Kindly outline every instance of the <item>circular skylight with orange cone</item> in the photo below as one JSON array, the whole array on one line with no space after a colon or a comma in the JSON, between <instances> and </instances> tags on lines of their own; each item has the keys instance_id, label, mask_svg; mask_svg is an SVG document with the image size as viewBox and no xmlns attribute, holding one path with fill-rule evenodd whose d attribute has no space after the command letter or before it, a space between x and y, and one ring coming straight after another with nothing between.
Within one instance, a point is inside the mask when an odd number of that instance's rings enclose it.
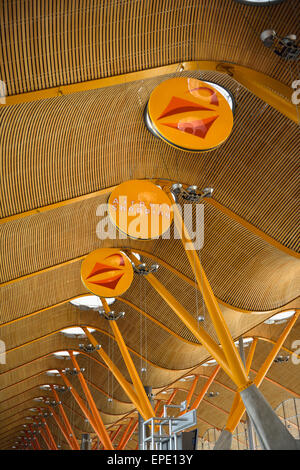
<instances>
[{"instance_id":1,"label":"circular skylight with orange cone","mask_svg":"<svg viewBox=\"0 0 300 470\"><path fill-rule=\"evenodd\" d=\"M193 151L207 151L216 148L226 140L232 131L233 123L233 114L230 106L224 96L215 88L211 84L192 78L185 78L181 77L164 81L159 86L155 88L151 95L148 103L146 115L148 123L155 134L166 142L173 146L184 150Z\"/></svg>"},{"instance_id":2,"label":"circular skylight with orange cone","mask_svg":"<svg viewBox=\"0 0 300 470\"><path fill-rule=\"evenodd\" d=\"M91 292L100 297L116 297L122 295L131 285L133 278L133 270L132 265L128 257L122 252L114 248L102 248L94 251L89 254L82 263L81 268L81 279L86 288Z\"/></svg>"}]
</instances>

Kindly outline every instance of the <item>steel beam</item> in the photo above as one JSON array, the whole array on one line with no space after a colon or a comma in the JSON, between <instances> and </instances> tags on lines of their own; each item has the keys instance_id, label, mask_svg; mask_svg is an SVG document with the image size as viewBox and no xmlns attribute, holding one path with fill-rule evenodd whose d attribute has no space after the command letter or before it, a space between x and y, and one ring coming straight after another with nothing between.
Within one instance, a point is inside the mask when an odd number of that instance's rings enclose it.
<instances>
[{"instance_id":1,"label":"steel beam","mask_svg":"<svg viewBox=\"0 0 300 470\"><path fill-rule=\"evenodd\" d=\"M105 352L101 346L100 349L96 350L99 356L100 356L111 371L120 385L123 389L130 400L136 407L140 414L144 417L146 417L146 413L142 406L136 393L133 389L131 385L124 377L120 371L111 360ZM84 332L94 347L99 346L97 341L94 337L89 331L87 327L81 327Z\"/></svg>"},{"instance_id":2,"label":"steel beam","mask_svg":"<svg viewBox=\"0 0 300 470\"><path fill-rule=\"evenodd\" d=\"M216 376L220 369L220 365L217 365L213 372L205 384L200 393L195 400L192 406L191 405L191 409L198 409L199 406L208 390L210 386L213 382Z\"/></svg>"},{"instance_id":3,"label":"steel beam","mask_svg":"<svg viewBox=\"0 0 300 470\"><path fill-rule=\"evenodd\" d=\"M72 351L68 351L74 366L77 372L79 381L80 381L82 388L91 410L100 435L101 436L101 440L106 450L114 450L113 446L111 442L107 431L105 427L99 412L88 386L85 381L84 377L80 369L76 359Z\"/></svg>"},{"instance_id":4,"label":"steel beam","mask_svg":"<svg viewBox=\"0 0 300 470\"><path fill-rule=\"evenodd\" d=\"M246 387L251 383L248 378L243 364L228 327L226 323L220 308L198 256L193 244L192 240L182 218L177 204L173 204L174 223L181 237L181 240L191 267L195 276L199 288L201 292L206 306L218 337L221 344L228 364L230 368L231 376L238 388L242 389Z\"/></svg>"},{"instance_id":5,"label":"steel beam","mask_svg":"<svg viewBox=\"0 0 300 470\"><path fill-rule=\"evenodd\" d=\"M153 274L149 273L145 278L160 295L198 340L210 353L228 375L233 379L232 373L224 354L222 350L201 326L199 326L196 320L158 280ZM136 264L140 263L135 255L130 251L129 258Z\"/></svg>"},{"instance_id":6,"label":"steel beam","mask_svg":"<svg viewBox=\"0 0 300 470\"><path fill-rule=\"evenodd\" d=\"M67 433L72 443L73 450L80 450L80 448L74 432L69 421L62 404L56 391L52 383L51 385L50 383L50 387L54 396L55 400L58 405L66 430Z\"/></svg>"}]
</instances>

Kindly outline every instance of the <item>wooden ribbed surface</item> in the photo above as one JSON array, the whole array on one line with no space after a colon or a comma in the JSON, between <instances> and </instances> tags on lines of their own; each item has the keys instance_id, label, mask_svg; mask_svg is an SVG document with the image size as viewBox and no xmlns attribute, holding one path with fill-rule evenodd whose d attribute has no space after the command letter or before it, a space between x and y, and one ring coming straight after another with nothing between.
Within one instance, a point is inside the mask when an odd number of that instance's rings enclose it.
<instances>
[{"instance_id":1,"label":"wooden ribbed surface","mask_svg":"<svg viewBox=\"0 0 300 470\"><path fill-rule=\"evenodd\" d=\"M261 323L276 311L298 306L298 262L294 254L300 249L297 234L297 170L299 151L299 126L263 102L229 76L213 71L182 72L181 76L189 76L218 83L226 87L235 99L234 129L228 140L217 149L201 154L182 152L153 137L145 127L143 113L152 90L164 80L181 74L177 73L74 94L0 108L2 164L1 217L11 218L0 225L1 249L1 298L0 335L8 350L6 364L0 364L0 449L11 446L35 403L33 397L51 395L38 387L46 383L62 383L60 377L46 377L46 369L70 367L70 361L54 359L52 352L77 348L81 340L66 338L58 331L68 326L89 325L100 329L94 335L129 381L129 375L106 321L93 312L80 312L66 301L86 292L80 280L81 257L100 246L115 246L143 251L143 261L152 265L154 255L171 266L161 265L156 276L195 318L205 313L205 330L217 341L216 335L200 294L193 285L194 277L179 240L155 240L146 242L127 240L100 241L96 234L98 205L106 201L107 195L93 196L74 203L69 200L136 178L156 178L213 188L215 201L232 212L231 216L205 202L205 236L201 261L233 337L251 334L277 340L284 326L268 326ZM194 60L231 62L257 70L289 86L297 77L296 65L281 60L260 42L260 32L272 26L280 34L294 33L299 35L295 0L266 8L248 7L232 0L203 0L87 1L65 2L6 0L1 5L0 79L6 83L8 94L13 95ZM157 398L167 399L161 388L180 388L175 403L185 400L190 383L177 381L185 373L199 373L200 377L193 399L197 396L213 368L200 366L210 357L186 327L143 278L137 276L123 298L146 312L147 319L126 303L118 300L114 306L116 311L126 310L126 315L119 325L138 371L146 364L147 371L142 377L143 383L152 385ZM121 420L125 427L126 417L133 409L121 387L113 379L95 351L91 358L81 354L78 358L105 424L109 426ZM205 398L198 409L198 424L200 435L213 426L220 429L225 425L234 395L234 384L221 370L211 389L221 394L214 399ZM273 407L300 390L299 375L291 361L286 364L273 364L267 375L284 387L265 381L260 388ZM66 393L60 397L77 436L92 431L70 394ZM258 370L273 345L260 339L252 366ZM66 204L39 213L14 219L15 215L62 201ZM292 350L294 341L299 338L299 320L284 345ZM53 422L48 423L62 449L68 447ZM134 449L137 441L134 434L127 448ZM77 378L70 379L83 398ZM189 278L189 283L173 272L172 268ZM264 235L273 238L279 245L270 244ZM234 215L251 225L246 227ZM106 400L113 395L113 404Z\"/></svg>"},{"instance_id":2,"label":"wooden ribbed surface","mask_svg":"<svg viewBox=\"0 0 300 470\"><path fill-rule=\"evenodd\" d=\"M216 200L284 245L295 250L299 249L295 233L296 221L296 210L297 158L299 154L299 127L238 85L235 81L216 72L197 73L188 74L221 83L238 96L234 128L230 138L218 149L201 154L190 154L172 148L152 136L144 125L143 112L152 89L168 76L119 86L3 108L0 112L4 123L1 138L4 156L3 165L3 195L2 216L7 216L95 191L121 182L127 179L159 177L197 184L201 187L209 185L213 187ZM282 175L289 179L289 185L282 184Z\"/></svg>"}]
</instances>

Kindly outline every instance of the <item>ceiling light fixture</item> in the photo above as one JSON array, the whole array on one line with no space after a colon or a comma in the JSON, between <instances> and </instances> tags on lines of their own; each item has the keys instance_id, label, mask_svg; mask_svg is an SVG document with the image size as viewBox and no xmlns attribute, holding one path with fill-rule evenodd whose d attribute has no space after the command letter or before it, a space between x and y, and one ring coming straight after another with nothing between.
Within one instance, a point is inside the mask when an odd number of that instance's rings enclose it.
<instances>
[{"instance_id":1,"label":"ceiling light fixture","mask_svg":"<svg viewBox=\"0 0 300 470\"><path fill-rule=\"evenodd\" d=\"M284 356L280 355L278 356L274 359L274 363L285 363L289 361L289 356Z\"/></svg>"},{"instance_id":2,"label":"ceiling light fixture","mask_svg":"<svg viewBox=\"0 0 300 470\"><path fill-rule=\"evenodd\" d=\"M243 338L243 346L246 347L253 341L253 338L251 337L245 337L247 338ZM238 340L233 343L238 347L239 345L239 340Z\"/></svg>"},{"instance_id":3,"label":"ceiling light fixture","mask_svg":"<svg viewBox=\"0 0 300 470\"><path fill-rule=\"evenodd\" d=\"M265 47L272 49L275 54L282 58L286 60L296 60L300 55L300 47L296 44L297 36L294 34L289 34L283 37L277 35L275 31L271 29L267 29L261 33L260 38L263 43Z\"/></svg>"}]
</instances>

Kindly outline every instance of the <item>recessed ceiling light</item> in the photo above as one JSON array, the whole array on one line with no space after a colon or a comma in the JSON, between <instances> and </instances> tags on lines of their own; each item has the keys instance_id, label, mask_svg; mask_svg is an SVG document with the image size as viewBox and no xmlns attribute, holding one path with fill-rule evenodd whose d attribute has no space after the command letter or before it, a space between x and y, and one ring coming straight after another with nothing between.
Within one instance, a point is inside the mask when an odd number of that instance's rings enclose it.
<instances>
[{"instance_id":1,"label":"recessed ceiling light","mask_svg":"<svg viewBox=\"0 0 300 470\"><path fill-rule=\"evenodd\" d=\"M75 306L84 310L90 310L88 309L96 310L103 309L102 303L100 298L98 296L94 295L89 295L85 296L81 296L70 301L71 304ZM106 300L108 305L112 305L115 301L117 299L113 298L107 298Z\"/></svg>"},{"instance_id":2,"label":"recessed ceiling light","mask_svg":"<svg viewBox=\"0 0 300 470\"><path fill-rule=\"evenodd\" d=\"M73 338L85 338L86 336L81 327L72 327L68 328L61 330L61 334L62 333L68 337ZM88 328L89 333L90 332L94 332L96 330L92 328Z\"/></svg>"},{"instance_id":3,"label":"recessed ceiling light","mask_svg":"<svg viewBox=\"0 0 300 470\"><path fill-rule=\"evenodd\" d=\"M43 390L47 390L50 389L50 385L48 384L44 384L46 385L41 385L39 388Z\"/></svg>"},{"instance_id":4,"label":"recessed ceiling light","mask_svg":"<svg viewBox=\"0 0 300 470\"><path fill-rule=\"evenodd\" d=\"M288 310L276 314L264 322L266 324L280 324L286 322L289 318L295 314L295 310Z\"/></svg>"},{"instance_id":5,"label":"recessed ceiling light","mask_svg":"<svg viewBox=\"0 0 300 470\"><path fill-rule=\"evenodd\" d=\"M289 361L289 356L285 356L279 355L274 359L274 363L285 363Z\"/></svg>"},{"instance_id":6,"label":"recessed ceiling light","mask_svg":"<svg viewBox=\"0 0 300 470\"><path fill-rule=\"evenodd\" d=\"M195 375L191 375L184 377L179 380L180 381L187 381L191 380L195 378Z\"/></svg>"}]
</instances>

